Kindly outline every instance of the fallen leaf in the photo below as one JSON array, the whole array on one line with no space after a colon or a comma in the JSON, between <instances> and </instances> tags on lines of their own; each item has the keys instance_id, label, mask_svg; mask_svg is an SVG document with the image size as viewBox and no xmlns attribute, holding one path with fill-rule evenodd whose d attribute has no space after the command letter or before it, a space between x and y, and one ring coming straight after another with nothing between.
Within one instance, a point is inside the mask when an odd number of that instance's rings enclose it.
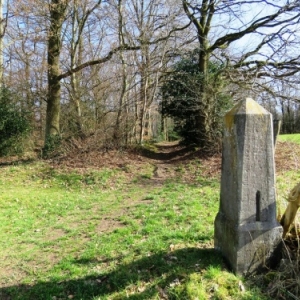
<instances>
[{"instance_id":1,"label":"fallen leaf","mask_svg":"<svg viewBox=\"0 0 300 300\"><path fill-rule=\"evenodd\" d=\"M168 296L164 290L165 289L163 289L159 287L157 287L158 293L159 291L159 296L163 299L168 300Z\"/></svg>"},{"instance_id":2,"label":"fallen leaf","mask_svg":"<svg viewBox=\"0 0 300 300\"><path fill-rule=\"evenodd\" d=\"M145 286L141 286L143 287L138 287L138 292L144 292L146 288Z\"/></svg>"},{"instance_id":3,"label":"fallen leaf","mask_svg":"<svg viewBox=\"0 0 300 300\"><path fill-rule=\"evenodd\" d=\"M178 278L176 278L171 284L170 282L170 287L172 287L180 285L180 282Z\"/></svg>"},{"instance_id":4,"label":"fallen leaf","mask_svg":"<svg viewBox=\"0 0 300 300\"><path fill-rule=\"evenodd\" d=\"M175 256L170 256L169 259L175 261L177 261L179 259Z\"/></svg>"}]
</instances>

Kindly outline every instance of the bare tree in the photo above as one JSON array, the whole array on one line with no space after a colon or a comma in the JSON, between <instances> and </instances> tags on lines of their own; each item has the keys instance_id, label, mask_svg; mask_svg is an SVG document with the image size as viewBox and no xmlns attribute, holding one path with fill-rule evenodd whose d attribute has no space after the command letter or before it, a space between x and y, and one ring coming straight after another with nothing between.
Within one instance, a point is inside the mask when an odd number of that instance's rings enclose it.
<instances>
[{"instance_id":1,"label":"bare tree","mask_svg":"<svg viewBox=\"0 0 300 300\"><path fill-rule=\"evenodd\" d=\"M300 6L299 1L222 1L212 0L194 1L182 0L182 5L187 16L192 23L198 40L199 52L199 71L204 75L200 88L202 94L197 125L199 129L199 143L209 144L211 140L211 122L214 109L214 102L206 90L209 85L208 63L212 59L219 61L224 65L223 69L216 75L227 76L234 84L242 86L244 90L247 84L248 88L258 87L261 83L260 78L271 78L281 80L299 72L299 52L294 50L298 40L297 31L300 14Z\"/></svg>"},{"instance_id":2,"label":"bare tree","mask_svg":"<svg viewBox=\"0 0 300 300\"><path fill-rule=\"evenodd\" d=\"M121 62L121 86L120 90L118 107L117 112L115 123L114 131L113 134L113 138L116 143L120 143L121 134L121 130L120 126L122 121L121 119L122 117L122 113L124 110L124 105L125 103L128 90L127 65L124 57L124 53L122 51L119 53L119 57ZM118 18L118 41L120 46L126 45L125 44L124 24L123 15L123 2L125 1L119 0L118 0L117 4Z\"/></svg>"},{"instance_id":3,"label":"bare tree","mask_svg":"<svg viewBox=\"0 0 300 300\"><path fill-rule=\"evenodd\" d=\"M69 1L49 0L42 4L32 0L11 0L13 9L9 35L10 51L7 57L11 62L10 75L25 74L23 77L28 84L22 85L27 98L40 110L42 99L46 105L45 136L46 144L61 135L61 124L68 125L60 118L62 106L64 115L72 110L76 112L76 117L71 121L71 115L66 119L74 124L79 135L84 134L84 122L91 125L94 119L96 124L102 115L111 120L114 128L112 133L116 138L125 121L127 133L134 128L140 141L144 138L144 130L150 123L146 121L151 114L150 106L156 96L159 74L165 66L168 49L173 43L175 48L179 43L178 32L187 27L180 19L176 20L181 9L175 0L162 1L158 0L152 1L144 0L142 4L134 0L108 2L99 0ZM95 112L93 118L82 118L83 107ZM45 84L47 84L47 93L45 93ZM45 52L47 60L44 65ZM132 113L138 117L131 118ZM42 73L38 75L38 67ZM123 80L115 81L118 77ZM129 97L129 93L135 97Z\"/></svg>"}]
</instances>

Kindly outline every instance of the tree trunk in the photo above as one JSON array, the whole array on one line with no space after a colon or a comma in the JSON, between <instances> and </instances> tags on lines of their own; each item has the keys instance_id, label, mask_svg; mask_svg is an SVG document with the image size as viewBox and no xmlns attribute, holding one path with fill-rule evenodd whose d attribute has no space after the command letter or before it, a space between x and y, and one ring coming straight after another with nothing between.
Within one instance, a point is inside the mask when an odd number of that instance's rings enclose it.
<instances>
[{"instance_id":1,"label":"tree trunk","mask_svg":"<svg viewBox=\"0 0 300 300\"><path fill-rule=\"evenodd\" d=\"M4 35L3 12L3 0L0 0L0 88L2 88L3 76L3 41Z\"/></svg>"},{"instance_id":2,"label":"tree trunk","mask_svg":"<svg viewBox=\"0 0 300 300\"><path fill-rule=\"evenodd\" d=\"M46 118L45 141L45 146L49 140L50 141L52 137L60 135L60 91L61 89L59 76L60 74L60 66L59 61L61 49L61 35L62 25L64 18L66 7L65 1L56 0L52 0L50 7L50 22L48 35L48 90L47 101Z\"/></svg>"},{"instance_id":3,"label":"tree trunk","mask_svg":"<svg viewBox=\"0 0 300 300\"><path fill-rule=\"evenodd\" d=\"M199 84L199 93L197 97L201 98L197 100L198 104L198 111L196 121L197 138L199 146L204 146L204 145L209 147L213 143L211 134L212 130L211 126L212 122L214 107L214 96L209 93L209 84L208 71L209 55L207 51L208 46L207 37L202 37L198 39L202 44L199 55L199 70L202 75L202 80Z\"/></svg>"},{"instance_id":4,"label":"tree trunk","mask_svg":"<svg viewBox=\"0 0 300 300\"><path fill-rule=\"evenodd\" d=\"M212 115L214 103L213 97L209 95L208 90L209 79L208 76L208 67L210 54L209 48L208 35L210 28L212 18L214 11L214 1L210 0L202 1L201 8L201 12L198 20L189 10L189 5L187 1L183 0L183 7L188 17L192 21L196 28L198 37L199 47L199 60L198 65L200 74L202 75L202 79L199 83L199 88L197 96L196 94L198 104L197 111L197 115L195 119L195 130L196 140L199 146L210 146L212 143L211 129L212 121Z\"/></svg>"},{"instance_id":5,"label":"tree trunk","mask_svg":"<svg viewBox=\"0 0 300 300\"><path fill-rule=\"evenodd\" d=\"M2 0L0 0L0 89L2 88L3 84L3 80L4 66L3 62L4 39L5 31L7 23L7 16L5 20L3 17L3 11L4 1ZM7 5L7 10L8 8L8 3ZM8 12L5 14L8 15Z\"/></svg>"},{"instance_id":6,"label":"tree trunk","mask_svg":"<svg viewBox=\"0 0 300 300\"><path fill-rule=\"evenodd\" d=\"M145 77L142 78L141 83L141 88L140 103L139 122L139 144L142 144L143 142L145 126L145 120L146 108L147 98L148 78L146 77L148 75L145 75Z\"/></svg>"},{"instance_id":7,"label":"tree trunk","mask_svg":"<svg viewBox=\"0 0 300 300\"><path fill-rule=\"evenodd\" d=\"M71 58L70 65L70 69L76 68L76 64L80 65L82 61L81 60L83 48L82 42L81 31L80 25L81 26L80 22L84 22L78 17L78 11L79 7L78 4L78 0L74 0L73 3L72 27L71 49L70 60ZM82 115L80 95L80 83L78 79L78 73L71 73L71 99L75 110L75 114L74 122L77 130L76 135L82 138L85 136L84 131L82 120ZM76 60L76 55L78 56L77 61Z\"/></svg>"},{"instance_id":8,"label":"tree trunk","mask_svg":"<svg viewBox=\"0 0 300 300\"><path fill-rule=\"evenodd\" d=\"M128 85L127 78L127 68L123 53L121 50L120 54L122 73L121 93L119 97L119 105L114 128L113 136L114 142L118 145L119 145L121 138L121 128L120 128L124 103L126 98ZM119 15L118 33L119 45L123 47L125 43L123 31L123 25L122 8L123 10L122 4L122 0L118 0L118 17Z\"/></svg>"}]
</instances>

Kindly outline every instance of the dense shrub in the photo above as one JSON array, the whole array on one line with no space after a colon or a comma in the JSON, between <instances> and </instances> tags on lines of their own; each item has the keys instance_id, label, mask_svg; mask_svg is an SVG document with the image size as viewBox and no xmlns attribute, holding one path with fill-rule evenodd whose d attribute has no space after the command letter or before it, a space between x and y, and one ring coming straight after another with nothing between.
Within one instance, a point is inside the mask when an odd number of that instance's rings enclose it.
<instances>
[{"instance_id":1,"label":"dense shrub","mask_svg":"<svg viewBox=\"0 0 300 300\"><path fill-rule=\"evenodd\" d=\"M29 134L30 130L30 123L26 117L26 112L22 111L19 105L14 101L12 93L6 89L2 89L0 92L0 154L1 156L17 154L21 154L24 150L23 143L25 137Z\"/></svg>"},{"instance_id":2,"label":"dense shrub","mask_svg":"<svg viewBox=\"0 0 300 300\"><path fill-rule=\"evenodd\" d=\"M199 144L199 140L204 142L199 146L205 146L207 136L201 136L204 131L199 126L199 117L204 116L209 120L210 130L209 134L213 141L217 143L220 139L222 130L222 117L224 113L232 104L231 97L224 92L225 88L225 84L224 80L220 75L223 66L219 63L213 61L209 63L209 68L208 81L204 82L203 74L199 71L198 60L199 55L197 50L188 54L174 65L171 73L166 79L161 89L162 95L162 115L170 117L174 120L174 129L182 138L185 143L189 144L194 143ZM204 83L206 94L202 92ZM203 97L210 97L209 101Z\"/></svg>"}]
</instances>

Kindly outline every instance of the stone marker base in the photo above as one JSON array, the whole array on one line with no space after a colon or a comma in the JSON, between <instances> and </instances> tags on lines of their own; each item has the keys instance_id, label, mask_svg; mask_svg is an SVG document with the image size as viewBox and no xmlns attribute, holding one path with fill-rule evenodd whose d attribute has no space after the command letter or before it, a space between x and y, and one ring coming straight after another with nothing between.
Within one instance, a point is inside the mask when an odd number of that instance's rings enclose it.
<instances>
[{"instance_id":1,"label":"stone marker base","mask_svg":"<svg viewBox=\"0 0 300 300\"><path fill-rule=\"evenodd\" d=\"M264 268L275 264L280 261L281 257L276 255L280 252L279 248L281 244L282 227L277 224L266 222L258 222L236 225L225 217L225 215L219 212L215 220L215 249L221 252L221 254L225 257L230 268L234 273L246 276L258 272Z\"/></svg>"}]
</instances>

